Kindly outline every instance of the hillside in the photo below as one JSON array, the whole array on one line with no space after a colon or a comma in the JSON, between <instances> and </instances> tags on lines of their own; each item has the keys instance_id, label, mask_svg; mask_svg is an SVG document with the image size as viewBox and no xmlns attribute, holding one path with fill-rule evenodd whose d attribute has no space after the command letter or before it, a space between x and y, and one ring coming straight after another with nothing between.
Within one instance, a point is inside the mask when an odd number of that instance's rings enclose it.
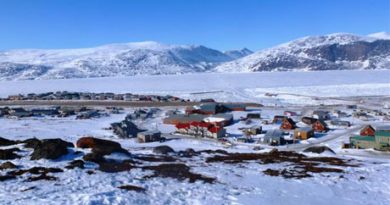
<instances>
[{"instance_id":1,"label":"hillside","mask_svg":"<svg viewBox=\"0 0 390 205\"><path fill-rule=\"evenodd\" d=\"M278 46L253 53L250 49L232 50L223 52L199 45L168 45L155 42L141 42L135 43L113 44L93 48L71 49L19 49L0 52L0 80L50 79L104 77L115 77L141 75L158 75L206 72L245 72L268 71L305 70L334 70L357 69L386 69L390 67L390 35L384 32L363 36L349 34L339 33L322 36L311 36L292 41Z\"/></svg>"},{"instance_id":2,"label":"hillside","mask_svg":"<svg viewBox=\"0 0 390 205\"><path fill-rule=\"evenodd\" d=\"M214 71L221 72L242 72L265 71L305 70L332 70L355 69L385 69L390 67L390 44L389 35L383 32L370 35L366 37L349 34L339 33L322 36L312 36L299 39L271 48L259 51L255 53L231 62L224 63L216 67Z\"/></svg>"},{"instance_id":3,"label":"hillside","mask_svg":"<svg viewBox=\"0 0 390 205\"><path fill-rule=\"evenodd\" d=\"M155 42L142 42L138 43L114 44L94 48L51 50L27 49L13 50L0 52L0 79L4 80L25 79L81 78L90 77L127 76L145 74L153 75L160 74L175 74L207 71L220 63L237 59L232 55L225 54L219 51L202 46L172 45L166 45ZM235 55L244 56L245 51L232 51Z\"/></svg>"}]
</instances>

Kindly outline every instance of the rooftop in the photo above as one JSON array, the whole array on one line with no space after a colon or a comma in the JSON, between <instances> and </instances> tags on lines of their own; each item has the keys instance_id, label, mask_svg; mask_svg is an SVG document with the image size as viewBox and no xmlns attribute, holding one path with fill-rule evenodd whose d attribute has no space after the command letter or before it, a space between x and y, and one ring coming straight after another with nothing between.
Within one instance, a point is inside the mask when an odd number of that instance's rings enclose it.
<instances>
[{"instance_id":1,"label":"rooftop","mask_svg":"<svg viewBox=\"0 0 390 205\"><path fill-rule=\"evenodd\" d=\"M363 136L358 135L351 137L351 140L366 141L371 141L371 142L375 141L375 138L370 136Z\"/></svg>"}]
</instances>

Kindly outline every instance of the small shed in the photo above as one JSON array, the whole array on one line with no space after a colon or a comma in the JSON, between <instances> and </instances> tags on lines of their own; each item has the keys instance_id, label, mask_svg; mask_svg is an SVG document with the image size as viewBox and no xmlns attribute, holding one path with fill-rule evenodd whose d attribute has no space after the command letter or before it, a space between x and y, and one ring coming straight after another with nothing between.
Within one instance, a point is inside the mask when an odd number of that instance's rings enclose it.
<instances>
[{"instance_id":1,"label":"small shed","mask_svg":"<svg viewBox=\"0 0 390 205\"><path fill-rule=\"evenodd\" d=\"M303 127L299 128L296 128L294 131L294 139L305 140L310 139L308 138L314 137L314 130L310 127Z\"/></svg>"},{"instance_id":2,"label":"small shed","mask_svg":"<svg viewBox=\"0 0 390 205\"><path fill-rule=\"evenodd\" d=\"M161 132L159 131L143 131L145 132L140 132L137 134L137 138L140 143L145 143L159 141L161 140Z\"/></svg>"}]
</instances>

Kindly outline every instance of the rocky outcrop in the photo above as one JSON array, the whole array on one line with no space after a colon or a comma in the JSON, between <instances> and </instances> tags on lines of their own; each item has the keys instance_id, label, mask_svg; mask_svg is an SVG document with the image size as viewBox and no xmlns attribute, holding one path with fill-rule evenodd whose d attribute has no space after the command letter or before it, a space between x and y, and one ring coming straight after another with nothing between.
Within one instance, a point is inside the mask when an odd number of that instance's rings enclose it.
<instances>
[{"instance_id":1,"label":"rocky outcrop","mask_svg":"<svg viewBox=\"0 0 390 205\"><path fill-rule=\"evenodd\" d=\"M153 148L153 153L158 154L162 154L164 155L170 153L174 153L174 151L171 147L164 145L160 146L158 146Z\"/></svg>"},{"instance_id":2,"label":"rocky outcrop","mask_svg":"<svg viewBox=\"0 0 390 205\"><path fill-rule=\"evenodd\" d=\"M0 165L0 170L7 169L13 169L17 168L17 166L11 162L7 161L8 162L5 162L1 164Z\"/></svg>"},{"instance_id":3,"label":"rocky outcrop","mask_svg":"<svg viewBox=\"0 0 390 205\"><path fill-rule=\"evenodd\" d=\"M7 139L0 137L0 146L8 146L13 145L18 143L19 142Z\"/></svg>"},{"instance_id":4,"label":"rocky outcrop","mask_svg":"<svg viewBox=\"0 0 390 205\"><path fill-rule=\"evenodd\" d=\"M31 160L46 159L56 159L60 157L69 153L68 151L68 147L74 147L72 143L64 141L60 139L44 139L35 145L34 151L31 155Z\"/></svg>"},{"instance_id":5,"label":"rocky outcrop","mask_svg":"<svg viewBox=\"0 0 390 205\"><path fill-rule=\"evenodd\" d=\"M127 150L123 149L119 143L113 141L107 140L91 137L82 137L77 141L76 146L80 148L92 148L92 153L103 155L108 155L115 152L130 154Z\"/></svg>"},{"instance_id":6,"label":"rocky outcrop","mask_svg":"<svg viewBox=\"0 0 390 205\"><path fill-rule=\"evenodd\" d=\"M21 156L20 156L14 152L19 151L21 151L17 148L12 148L10 149L0 149L0 160L10 160L18 158L21 158Z\"/></svg>"},{"instance_id":7,"label":"rocky outcrop","mask_svg":"<svg viewBox=\"0 0 390 205\"><path fill-rule=\"evenodd\" d=\"M335 152L333 150L326 146L315 146L307 148L302 152L310 152L320 154L325 152L329 152L330 153L335 154Z\"/></svg>"}]
</instances>

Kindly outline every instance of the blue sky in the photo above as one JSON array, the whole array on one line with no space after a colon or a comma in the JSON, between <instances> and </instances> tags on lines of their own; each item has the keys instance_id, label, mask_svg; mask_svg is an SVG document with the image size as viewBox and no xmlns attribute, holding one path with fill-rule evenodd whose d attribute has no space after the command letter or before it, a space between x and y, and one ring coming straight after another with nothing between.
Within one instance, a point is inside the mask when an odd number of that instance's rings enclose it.
<instances>
[{"instance_id":1,"label":"blue sky","mask_svg":"<svg viewBox=\"0 0 390 205\"><path fill-rule=\"evenodd\" d=\"M234 49L245 47L256 50L273 46L297 38L310 35L318 35L337 32L349 32L363 35L381 31L390 31L390 0L329 0L325 1L299 0L289 1L283 0L149 0L0 0L0 50L20 48L68 48L89 47L112 43L143 41L151 40L165 43L180 44L200 44L221 50Z\"/></svg>"}]
</instances>

